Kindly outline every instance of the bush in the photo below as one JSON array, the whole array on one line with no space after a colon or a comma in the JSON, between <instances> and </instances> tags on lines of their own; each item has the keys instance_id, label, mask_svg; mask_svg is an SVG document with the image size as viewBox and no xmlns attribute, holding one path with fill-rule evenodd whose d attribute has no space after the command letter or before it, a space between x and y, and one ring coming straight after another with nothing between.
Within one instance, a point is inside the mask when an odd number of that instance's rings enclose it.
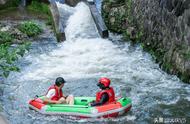
<instances>
[{"instance_id":1,"label":"bush","mask_svg":"<svg viewBox=\"0 0 190 124\"><path fill-rule=\"evenodd\" d=\"M27 8L30 10L38 12L43 13L47 15L50 15L50 11L48 5L44 3L40 2L40 0L33 0L29 6Z\"/></svg>"},{"instance_id":2,"label":"bush","mask_svg":"<svg viewBox=\"0 0 190 124\"><path fill-rule=\"evenodd\" d=\"M30 37L36 36L40 34L42 31L43 30L39 27L40 26L35 23L31 21L28 21L23 23L19 26L19 30L24 33L28 35Z\"/></svg>"},{"instance_id":3,"label":"bush","mask_svg":"<svg viewBox=\"0 0 190 124\"><path fill-rule=\"evenodd\" d=\"M15 48L10 49L10 45L9 43L1 44L0 45L0 77L8 77L8 76L11 71L19 71L19 69L14 63L17 59L18 61L19 56L23 57L22 56L24 55L25 51L29 49L30 43L31 42L27 42L24 44L20 45Z\"/></svg>"},{"instance_id":4,"label":"bush","mask_svg":"<svg viewBox=\"0 0 190 124\"><path fill-rule=\"evenodd\" d=\"M14 39L13 38L9 33L0 31L0 44L8 42L10 42Z\"/></svg>"},{"instance_id":5,"label":"bush","mask_svg":"<svg viewBox=\"0 0 190 124\"><path fill-rule=\"evenodd\" d=\"M13 7L18 7L19 3L20 5L20 0L9 0L9 1L5 3L7 4L1 5L0 6L0 10L1 10Z\"/></svg>"}]
</instances>

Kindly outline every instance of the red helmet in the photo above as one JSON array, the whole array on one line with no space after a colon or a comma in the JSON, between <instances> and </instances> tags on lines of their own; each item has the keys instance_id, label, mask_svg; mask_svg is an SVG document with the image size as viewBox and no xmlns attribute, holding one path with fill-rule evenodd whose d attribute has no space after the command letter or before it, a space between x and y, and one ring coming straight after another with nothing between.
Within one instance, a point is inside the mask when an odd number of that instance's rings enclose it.
<instances>
[{"instance_id":1,"label":"red helmet","mask_svg":"<svg viewBox=\"0 0 190 124\"><path fill-rule=\"evenodd\" d=\"M99 83L103 84L105 87L109 87L109 86L111 82L109 78L104 77L99 79Z\"/></svg>"}]
</instances>

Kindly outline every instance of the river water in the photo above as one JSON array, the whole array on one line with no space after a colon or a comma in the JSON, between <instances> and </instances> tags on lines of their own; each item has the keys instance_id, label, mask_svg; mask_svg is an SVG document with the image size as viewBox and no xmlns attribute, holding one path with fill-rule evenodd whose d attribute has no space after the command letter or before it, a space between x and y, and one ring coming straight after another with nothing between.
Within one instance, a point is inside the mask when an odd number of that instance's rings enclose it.
<instances>
[{"instance_id":1,"label":"river water","mask_svg":"<svg viewBox=\"0 0 190 124\"><path fill-rule=\"evenodd\" d=\"M124 42L119 35L111 34L108 39L103 39L99 36L88 7L84 3L80 3L74 8L72 8L58 3L59 10L62 12L62 16L67 15L69 19L66 24L66 34L67 40L63 43L56 43L54 35L50 33L32 44L31 49L25 56L18 61L18 65L21 69L21 73L11 73L11 74L4 84L4 91L1 99L5 115L10 123L11 124L73 124L78 123L87 124L124 124L128 123L147 124L153 123L158 118L164 119L173 118L177 118L185 120L187 122L190 116L190 85L182 83L176 76L168 74L162 71L149 54L143 51L139 45L132 45L128 42ZM44 94L57 76L63 76L67 81L67 82L63 89L66 94L72 94L75 96L94 96L98 89L96 85L100 77L104 76L108 77L112 80L112 84L118 95L120 87L127 87L129 90L127 95L132 98L133 106L130 112L121 117L109 119L87 119L77 120L71 117L57 116L47 116L28 109L28 101L36 95Z\"/></svg>"}]
</instances>

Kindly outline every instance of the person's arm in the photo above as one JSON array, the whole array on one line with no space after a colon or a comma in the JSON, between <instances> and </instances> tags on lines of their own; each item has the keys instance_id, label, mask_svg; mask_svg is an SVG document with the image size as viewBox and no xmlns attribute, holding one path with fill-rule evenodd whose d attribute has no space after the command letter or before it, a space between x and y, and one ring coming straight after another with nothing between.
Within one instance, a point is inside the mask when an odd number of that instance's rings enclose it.
<instances>
[{"instance_id":1,"label":"person's arm","mask_svg":"<svg viewBox=\"0 0 190 124\"><path fill-rule=\"evenodd\" d=\"M55 104L60 104L60 102L58 101L52 100L49 98L45 96L43 99L43 101L48 103Z\"/></svg>"},{"instance_id":2,"label":"person's arm","mask_svg":"<svg viewBox=\"0 0 190 124\"><path fill-rule=\"evenodd\" d=\"M67 95L66 95L62 94L65 99L69 96Z\"/></svg>"},{"instance_id":3,"label":"person's arm","mask_svg":"<svg viewBox=\"0 0 190 124\"><path fill-rule=\"evenodd\" d=\"M108 101L109 99L109 97L107 93L104 93L101 98L100 102L95 102L91 103L91 106L97 106L102 105Z\"/></svg>"},{"instance_id":4,"label":"person's arm","mask_svg":"<svg viewBox=\"0 0 190 124\"><path fill-rule=\"evenodd\" d=\"M44 96L43 101L48 103L55 104L59 104L59 101L51 100L51 99L55 94L55 89L51 89L50 92L49 90L46 96Z\"/></svg>"}]
</instances>

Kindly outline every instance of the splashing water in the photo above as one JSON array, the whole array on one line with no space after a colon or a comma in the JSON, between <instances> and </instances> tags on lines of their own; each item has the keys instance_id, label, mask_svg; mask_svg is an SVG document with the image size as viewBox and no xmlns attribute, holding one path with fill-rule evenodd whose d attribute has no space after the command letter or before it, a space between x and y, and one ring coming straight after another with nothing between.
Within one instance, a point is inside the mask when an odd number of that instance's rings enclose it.
<instances>
[{"instance_id":1,"label":"splashing water","mask_svg":"<svg viewBox=\"0 0 190 124\"><path fill-rule=\"evenodd\" d=\"M56 43L55 38L49 34L45 41L33 43L30 52L18 62L21 69L21 73L12 73L6 81L6 84L3 97L2 97L5 114L11 124L24 124L28 123L41 124L58 123L56 124L69 123L94 123L98 124L107 123L118 123L122 124L131 123L153 123L154 117L190 117L190 109L189 105L190 99L190 86L181 82L176 76L165 74L152 59L148 53L142 51L142 49L139 45L134 46L126 42L122 42L121 37L116 35L111 34L110 39L103 39L99 36L92 18L88 7L84 3L80 3L74 8L59 4L59 10L63 13L70 13L67 23L66 34L68 40L63 43ZM63 89L66 94L72 93L76 96L94 96L97 90L96 84L99 77L105 76L111 78L113 87L117 90L121 86L130 88L130 96L133 102L133 106L131 111L125 115L114 119L97 119L75 120L60 116L48 116L42 115L34 111L28 110L27 101L37 94L39 95L45 93L47 89L54 81L57 76L63 76L68 82Z\"/></svg>"}]
</instances>

